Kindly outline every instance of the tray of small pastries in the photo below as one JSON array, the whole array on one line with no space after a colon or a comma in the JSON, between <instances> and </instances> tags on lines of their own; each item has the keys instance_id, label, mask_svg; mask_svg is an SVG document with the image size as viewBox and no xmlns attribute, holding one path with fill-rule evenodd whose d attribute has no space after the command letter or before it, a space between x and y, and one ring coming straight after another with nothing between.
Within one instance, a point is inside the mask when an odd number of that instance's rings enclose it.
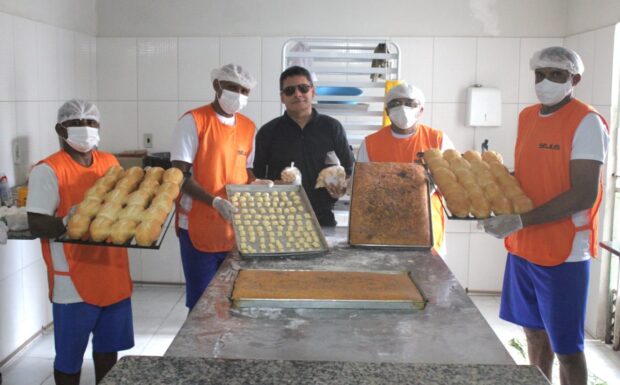
<instances>
[{"instance_id":1,"label":"tray of small pastries","mask_svg":"<svg viewBox=\"0 0 620 385\"><path fill-rule=\"evenodd\" d=\"M275 185L271 187L260 185L226 185L228 199L237 207L237 211L233 216L232 223L240 255L247 257L267 257L290 256L323 255L328 251L328 246L322 231L303 188L295 185Z\"/></svg>"},{"instance_id":2,"label":"tray of small pastries","mask_svg":"<svg viewBox=\"0 0 620 385\"><path fill-rule=\"evenodd\" d=\"M369 162L367 163L356 163L351 196L349 223L349 242L352 246L408 249L415 250L429 250L433 244L428 176L423 166L411 163Z\"/></svg>"},{"instance_id":3,"label":"tray of small pastries","mask_svg":"<svg viewBox=\"0 0 620 385\"><path fill-rule=\"evenodd\" d=\"M423 162L430 175L430 179L442 196L444 209L449 219L472 220L484 219L494 215L519 214L529 211L534 207L533 202L525 194L516 178L512 176L504 164L501 154L494 151L486 151L481 153L471 150L462 154L452 148L442 152L437 149L428 149L422 156Z\"/></svg>"},{"instance_id":4,"label":"tray of small pastries","mask_svg":"<svg viewBox=\"0 0 620 385\"><path fill-rule=\"evenodd\" d=\"M387 309L423 309L428 301L407 271L380 272L332 271L306 270L284 270L242 269L236 278L230 298L234 307L307 308Z\"/></svg>"},{"instance_id":5,"label":"tray of small pastries","mask_svg":"<svg viewBox=\"0 0 620 385\"><path fill-rule=\"evenodd\" d=\"M152 167L145 170L139 167L132 167L126 170L119 166L109 168L106 174L97 180L93 186L86 191L83 199L67 223L67 232L55 240L57 242L115 247L158 249L174 216L175 204L184 177L182 172L176 168L164 169L160 167Z\"/></svg>"}]
</instances>

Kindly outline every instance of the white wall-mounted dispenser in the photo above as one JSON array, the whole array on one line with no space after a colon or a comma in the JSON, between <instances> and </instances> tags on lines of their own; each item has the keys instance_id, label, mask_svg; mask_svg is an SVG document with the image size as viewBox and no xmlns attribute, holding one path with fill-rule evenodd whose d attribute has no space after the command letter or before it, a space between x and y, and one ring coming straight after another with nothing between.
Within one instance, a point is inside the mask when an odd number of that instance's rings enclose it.
<instances>
[{"instance_id":1,"label":"white wall-mounted dispenser","mask_svg":"<svg viewBox=\"0 0 620 385\"><path fill-rule=\"evenodd\" d=\"M480 86L476 85L467 89L466 122L466 126L501 126L501 93L499 89Z\"/></svg>"}]
</instances>

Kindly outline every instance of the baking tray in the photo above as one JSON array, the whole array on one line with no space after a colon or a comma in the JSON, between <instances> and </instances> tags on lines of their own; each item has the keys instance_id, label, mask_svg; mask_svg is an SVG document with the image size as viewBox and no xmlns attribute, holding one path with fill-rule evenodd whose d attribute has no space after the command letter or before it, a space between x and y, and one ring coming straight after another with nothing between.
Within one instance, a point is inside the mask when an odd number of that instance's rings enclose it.
<instances>
[{"instance_id":1,"label":"baking tray","mask_svg":"<svg viewBox=\"0 0 620 385\"><path fill-rule=\"evenodd\" d=\"M262 185L226 185L227 196L230 198L236 193L242 193L247 192L251 193L266 192L296 192L300 194L301 204L304 210L303 214L309 214L314 231L318 237L320 245L317 249L304 251L297 251L287 250L267 252L245 252L241 250L239 246L242 242L239 229L240 224L238 220L246 218L234 216L232 222L233 227L235 234L235 239L239 249L239 254L244 257L277 257L300 256L319 256L328 253L328 245L318 221L302 186L290 185L276 185L269 187ZM278 238L278 240L283 241L287 239L286 235Z\"/></svg>"},{"instance_id":2,"label":"baking tray","mask_svg":"<svg viewBox=\"0 0 620 385\"><path fill-rule=\"evenodd\" d=\"M374 272L299 270L274 270L242 269L237 276L230 298L234 308L300 308L335 309L365 309L420 310L425 308L428 299L416 284L408 271Z\"/></svg>"},{"instance_id":3,"label":"baking tray","mask_svg":"<svg viewBox=\"0 0 620 385\"><path fill-rule=\"evenodd\" d=\"M430 237L430 245L427 246L421 245L387 244L371 244L351 243L351 214L349 214L348 225L348 242L350 246L358 248L379 249L396 249L401 250L424 251L430 250L434 244L434 238L432 228L432 210L430 196L431 185L428 177L430 173L426 172L427 180L427 204L429 221ZM353 178L353 183L351 191L351 199L350 208L354 198L353 195L355 182L355 178Z\"/></svg>"},{"instance_id":4,"label":"baking tray","mask_svg":"<svg viewBox=\"0 0 620 385\"><path fill-rule=\"evenodd\" d=\"M95 246L116 247L139 249L147 249L156 250L160 249L161 245L175 214L176 207L174 205L173 208L169 213L164 222L158 238L151 246L140 246L136 244L135 238L132 237L128 242L122 245L116 245L112 243L87 241L81 240L75 240L68 238L66 233L55 239L55 242L75 244Z\"/></svg>"}]
</instances>

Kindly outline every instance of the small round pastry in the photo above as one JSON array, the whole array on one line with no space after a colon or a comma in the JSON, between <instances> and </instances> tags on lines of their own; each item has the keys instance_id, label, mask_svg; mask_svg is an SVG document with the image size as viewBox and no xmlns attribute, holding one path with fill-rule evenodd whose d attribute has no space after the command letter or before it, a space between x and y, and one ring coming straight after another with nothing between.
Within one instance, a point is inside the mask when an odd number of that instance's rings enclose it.
<instances>
[{"instance_id":1,"label":"small round pastry","mask_svg":"<svg viewBox=\"0 0 620 385\"><path fill-rule=\"evenodd\" d=\"M107 239L110 234L113 221L105 217L97 217L91 222L89 230L90 235L90 239L95 242L102 242Z\"/></svg>"},{"instance_id":2,"label":"small round pastry","mask_svg":"<svg viewBox=\"0 0 620 385\"><path fill-rule=\"evenodd\" d=\"M481 155L478 151L472 150L468 150L463 154L463 158L464 158L470 162L475 161L481 161L482 159Z\"/></svg>"},{"instance_id":3,"label":"small round pastry","mask_svg":"<svg viewBox=\"0 0 620 385\"><path fill-rule=\"evenodd\" d=\"M507 198L503 196L498 196L491 200L491 205L493 210L496 215L500 215L511 214L513 213L513 206L511 201Z\"/></svg>"},{"instance_id":4,"label":"small round pastry","mask_svg":"<svg viewBox=\"0 0 620 385\"><path fill-rule=\"evenodd\" d=\"M110 176L114 178L116 180L120 179L122 177L125 170L120 166L116 165L118 166L113 166L108 169L109 170L105 172L105 176Z\"/></svg>"},{"instance_id":5,"label":"small round pastry","mask_svg":"<svg viewBox=\"0 0 620 385\"><path fill-rule=\"evenodd\" d=\"M506 167L502 164L498 163L490 163L490 171L496 179L499 179L510 175L510 174Z\"/></svg>"},{"instance_id":6,"label":"small round pastry","mask_svg":"<svg viewBox=\"0 0 620 385\"><path fill-rule=\"evenodd\" d=\"M85 192L84 199L91 198L95 199L102 200L107 192L108 191L106 187L102 185L94 185Z\"/></svg>"},{"instance_id":7,"label":"small round pastry","mask_svg":"<svg viewBox=\"0 0 620 385\"><path fill-rule=\"evenodd\" d=\"M164 222L168 214L169 213L165 211L161 208L157 206L155 207L150 207L146 210L144 212L143 217L143 221L154 221L160 225Z\"/></svg>"},{"instance_id":8,"label":"small round pastry","mask_svg":"<svg viewBox=\"0 0 620 385\"><path fill-rule=\"evenodd\" d=\"M79 204L76 213L92 218L98 213L101 207L101 201L97 200L98 199L87 198Z\"/></svg>"},{"instance_id":9,"label":"small round pastry","mask_svg":"<svg viewBox=\"0 0 620 385\"><path fill-rule=\"evenodd\" d=\"M136 229L137 225L134 221L127 219L120 219L112 225L110 234L111 242L116 245L122 245L126 243L134 236Z\"/></svg>"},{"instance_id":10,"label":"small round pastry","mask_svg":"<svg viewBox=\"0 0 620 385\"><path fill-rule=\"evenodd\" d=\"M471 212L473 216L480 219L487 218L491 215L491 205L487 199L485 198L483 194L479 194L470 196L471 208Z\"/></svg>"},{"instance_id":11,"label":"small round pastry","mask_svg":"<svg viewBox=\"0 0 620 385\"><path fill-rule=\"evenodd\" d=\"M446 160L442 158L435 158L433 159L425 160L426 163L431 171L432 172L436 172L438 169L443 168L449 169L450 165L447 160Z\"/></svg>"},{"instance_id":12,"label":"small round pastry","mask_svg":"<svg viewBox=\"0 0 620 385\"><path fill-rule=\"evenodd\" d=\"M167 196L172 200L176 199L180 191L180 189L178 185L174 183L168 182L163 182L159 187L156 192L156 196L162 195L166 195Z\"/></svg>"},{"instance_id":13,"label":"small round pastry","mask_svg":"<svg viewBox=\"0 0 620 385\"><path fill-rule=\"evenodd\" d=\"M149 194L147 192L140 190L136 190L127 196L127 200L126 201L127 205L135 205L145 207L148 205L150 198Z\"/></svg>"},{"instance_id":14,"label":"small round pastry","mask_svg":"<svg viewBox=\"0 0 620 385\"><path fill-rule=\"evenodd\" d=\"M136 177L126 177L128 176L121 178L117 183L115 187L115 189L124 191L127 193L129 193L135 190L140 180L134 179Z\"/></svg>"},{"instance_id":15,"label":"small round pastry","mask_svg":"<svg viewBox=\"0 0 620 385\"><path fill-rule=\"evenodd\" d=\"M167 182L176 183L174 184L180 185L183 180L184 176L181 170L177 168L173 167L172 167L164 171L163 178L163 182Z\"/></svg>"},{"instance_id":16,"label":"small round pastry","mask_svg":"<svg viewBox=\"0 0 620 385\"><path fill-rule=\"evenodd\" d=\"M501 155L498 152L494 151L484 151L481 155L482 159L488 163L498 163L502 164L503 163L503 159Z\"/></svg>"},{"instance_id":17,"label":"small round pastry","mask_svg":"<svg viewBox=\"0 0 620 385\"><path fill-rule=\"evenodd\" d=\"M442 155L441 150L440 150L436 148L432 148L427 150L426 150L423 157L426 162L430 161L432 159L441 159Z\"/></svg>"},{"instance_id":18,"label":"small round pastry","mask_svg":"<svg viewBox=\"0 0 620 385\"><path fill-rule=\"evenodd\" d=\"M137 245L142 246L150 246L158 239L161 228L161 224L156 221L150 220L144 220L136 229L135 234L135 238Z\"/></svg>"},{"instance_id":19,"label":"small round pastry","mask_svg":"<svg viewBox=\"0 0 620 385\"><path fill-rule=\"evenodd\" d=\"M532 200L525 195L523 194L524 195L519 195L514 197L511 199L515 213L520 214L525 213L531 211L534 207Z\"/></svg>"},{"instance_id":20,"label":"small round pastry","mask_svg":"<svg viewBox=\"0 0 620 385\"><path fill-rule=\"evenodd\" d=\"M95 182L95 186L96 186L100 185L105 187L107 192L113 188L116 183L117 179L112 175L108 176L104 176L100 178Z\"/></svg>"},{"instance_id":21,"label":"small round pastry","mask_svg":"<svg viewBox=\"0 0 620 385\"><path fill-rule=\"evenodd\" d=\"M144 170L140 167L135 166L130 168L125 171L124 178L129 178L137 181L141 181L144 175Z\"/></svg>"},{"instance_id":22,"label":"small round pastry","mask_svg":"<svg viewBox=\"0 0 620 385\"><path fill-rule=\"evenodd\" d=\"M122 205L114 201L110 201L103 204L101 208L97 214L97 218L104 218L108 219L112 222L116 220L122 208Z\"/></svg>"},{"instance_id":23,"label":"small round pastry","mask_svg":"<svg viewBox=\"0 0 620 385\"><path fill-rule=\"evenodd\" d=\"M76 240L80 239L88 232L91 219L91 217L77 213L70 217L70 219L67 225L67 233L69 238Z\"/></svg>"},{"instance_id":24,"label":"small round pastry","mask_svg":"<svg viewBox=\"0 0 620 385\"><path fill-rule=\"evenodd\" d=\"M147 180L152 180L161 183L163 175L165 171L162 167L151 167L146 170L146 173L144 179Z\"/></svg>"},{"instance_id":25,"label":"small round pastry","mask_svg":"<svg viewBox=\"0 0 620 385\"><path fill-rule=\"evenodd\" d=\"M454 149L448 149L443 152L443 158L449 161L452 159L460 158L461 156L461 154L457 151Z\"/></svg>"},{"instance_id":26,"label":"small round pastry","mask_svg":"<svg viewBox=\"0 0 620 385\"><path fill-rule=\"evenodd\" d=\"M128 194L126 190L122 189L114 188L116 189L112 190L106 194L104 199L105 203L112 202L116 203L122 206L126 203Z\"/></svg>"},{"instance_id":27,"label":"small round pastry","mask_svg":"<svg viewBox=\"0 0 620 385\"><path fill-rule=\"evenodd\" d=\"M141 222L145 209L141 206L132 205L128 205L122 209L118 216L119 220L124 219L128 219L138 223Z\"/></svg>"},{"instance_id":28,"label":"small round pastry","mask_svg":"<svg viewBox=\"0 0 620 385\"><path fill-rule=\"evenodd\" d=\"M448 161L450 165L450 168L453 170L457 168L467 168L469 169L471 167L469 162L465 159L461 157L457 157L459 158L453 158Z\"/></svg>"}]
</instances>

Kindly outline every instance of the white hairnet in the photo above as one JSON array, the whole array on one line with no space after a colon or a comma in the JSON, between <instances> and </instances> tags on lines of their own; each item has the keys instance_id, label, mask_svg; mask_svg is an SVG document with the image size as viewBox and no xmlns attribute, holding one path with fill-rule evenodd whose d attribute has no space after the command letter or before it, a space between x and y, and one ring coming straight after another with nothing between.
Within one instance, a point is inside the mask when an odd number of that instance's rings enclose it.
<instances>
[{"instance_id":1,"label":"white hairnet","mask_svg":"<svg viewBox=\"0 0 620 385\"><path fill-rule=\"evenodd\" d=\"M64 103L59 109L57 113L57 123L61 123L68 120L81 119L88 119L100 122L100 113L97 107L92 103L84 100L73 99Z\"/></svg>"},{"instance_id":2,"label":"white hairnet","mask_svg":"<svg viewBox=\"0 0 620 385\"><path fill-rule=\"evenodd\" d=\"M224 65L220 68L214 69L211 73L211 81L217 80L233 82L242 86L243 87L250 89L254 88L256 84L256 80L254 78L249 72L239 65L231 64Z\"/></svg>"},{"instance_id":3,"label":"white hairnet","mask_svg":"<svg viewBox=\"0 0 620 385\"><path fill-rule=\"evenodd\" d=\"M555 68L567 70L572 74L582 74L584 71L584 65L579 55L573 50L563 47L556 46L558 47L549 47L539 51L535 52L530 60L530 68L534 70L538 68Z\"/></svg>"},{"instance_id":4,"label":"white hairnet","mask_svg":"<svg viewBox=\"0 0 620 385\"><path fill-rule=\"evenodd\" d=\"M391 100L399 98L405 98L418 100L421 106L424 106L425 102L425 96L421 90L413 86L406 83L402 83L394 87L389 90L385 98L385 104L389 103Z\"/></svg>"}]
</instances>

